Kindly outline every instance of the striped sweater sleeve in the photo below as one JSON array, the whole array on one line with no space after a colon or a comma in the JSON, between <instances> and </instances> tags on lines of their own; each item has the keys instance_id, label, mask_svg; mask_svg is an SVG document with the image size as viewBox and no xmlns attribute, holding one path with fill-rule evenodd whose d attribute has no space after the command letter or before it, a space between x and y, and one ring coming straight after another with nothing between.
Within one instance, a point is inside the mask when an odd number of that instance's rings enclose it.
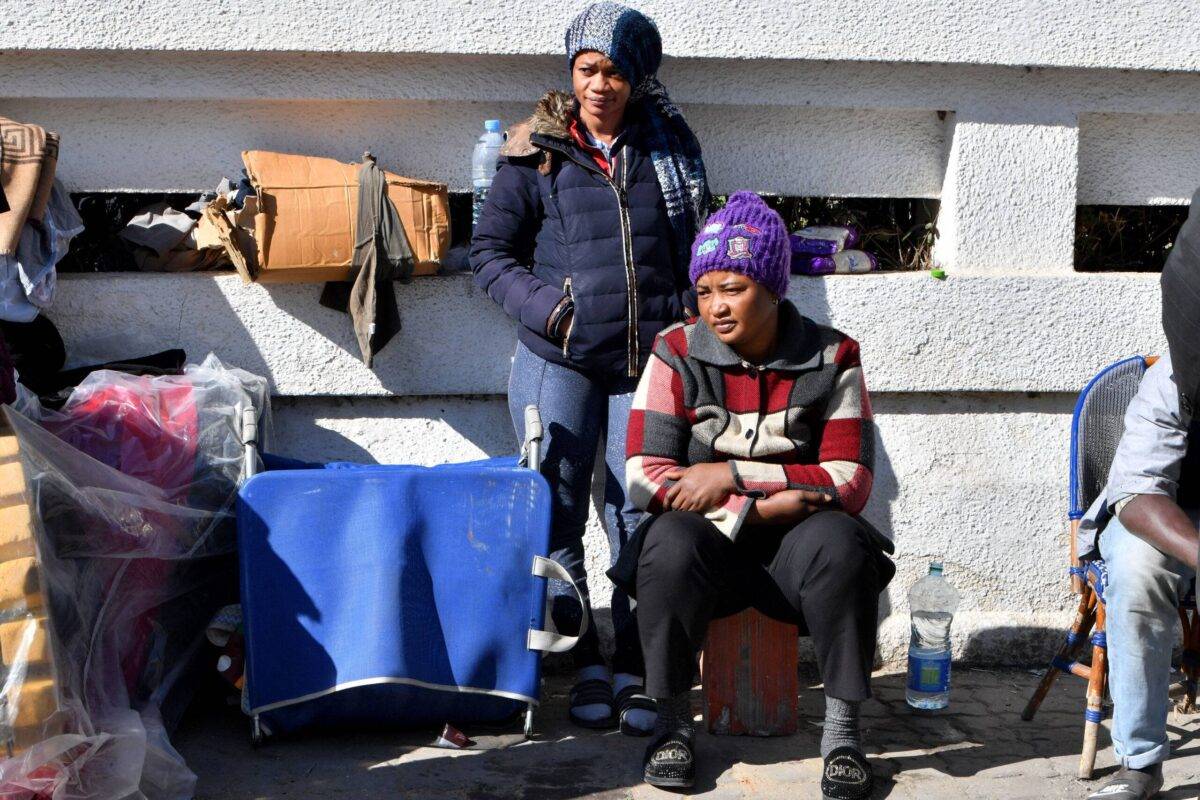
<instances>
[{"instance_id":1,"label":"striped sweater sleeve","mask_svg":"<svg viewBox=\"0 0 1200 800\"><path fill-rule=\"evenodd\" d=\"M684 402L683 383L678 367L680 356L672 351L661 334L638 384L634 398L628 426L626 480L629 499L639 508L653 514L663 513L666 494L672 483L663 476L672 468L688 465L687 448L692 423ZM752 505L752 499L734 493L723 504L706 512L705 517L731 539L736 537Z\"/></svg>"},{"instance_id":2,"label":"striped sweater sleeve","mask_svg":"<svg viewBox=\"0 0 1200 800\"><path fill-rule=\"evenodd\" d=\"M860 360L858 344L847 337L841 344L836 355L837 367L834 385L823 412L817 464L771 464L735 460L734 467L739 487L742 491L769 496L784 490L799 489L832 494L838 506L849 513L858 514L867 502L873 482L874 440L874 422Z\"/></svg>"}]
</instances>

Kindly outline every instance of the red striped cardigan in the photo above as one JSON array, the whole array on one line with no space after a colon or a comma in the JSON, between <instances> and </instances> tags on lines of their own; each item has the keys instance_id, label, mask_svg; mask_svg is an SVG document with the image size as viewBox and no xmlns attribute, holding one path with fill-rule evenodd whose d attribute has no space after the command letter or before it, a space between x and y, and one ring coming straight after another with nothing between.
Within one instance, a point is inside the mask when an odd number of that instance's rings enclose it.
<instances>
[{"instance_id":1,"label":"red striped cardigan","mask_svg":"<svg viewBox=\"0 0 1200 800\"><path fill-rule=\"evenodd\" d=\"M771 361L763 365L746 364L699 319L677 324L659 334L635 395L627 433L627 482L630 499L646 512L661 513L669 482L661 477L669 468L709 462L730 462L739 489L724 505L705 514L727 536L735 538L754 500L788 489L818 490L834 496L836 506L855 515L865 506L872 484L874 425L856 342L835 329L821 326L802 316L788 300L780 305L779 345Z\"/></svg>"}]
</instances>

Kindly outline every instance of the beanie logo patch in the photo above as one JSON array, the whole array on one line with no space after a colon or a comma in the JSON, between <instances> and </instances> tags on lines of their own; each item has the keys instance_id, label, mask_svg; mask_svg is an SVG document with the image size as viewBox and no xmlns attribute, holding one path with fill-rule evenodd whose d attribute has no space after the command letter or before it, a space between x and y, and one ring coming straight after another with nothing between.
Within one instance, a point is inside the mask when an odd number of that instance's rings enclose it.
<instances>
[{"instance_id":1,"label":"beanie logo patch","mask_svg":"<svg viewBox=\"0 0 1200 800\"><path fill-rule=\"evenodd\" d=\"M752 234L757 234L761 233L761 229L755 226L745 223L740 223L732 227L734 229L743 231Z\"/></svg>"},{"instance_id":2,"label":"beanie logo patch","mask_svg":"<svg viewBox=\"0 0 1200 800\"><path fill-rule=\"evenodd\" d=\"M750 259L754 256L750 249L750 238L743 236L729 237L727 251L727 257L732 260L737 260Z\"/></svg>"},{"instance_id":3,"label":"beanie logo patch","mask_svg":"<svg viewBox=\"0 0 1200 800\"><path fill-rule=\"evenodd\" d=\"M701 242L696 249L696 256L704 256L717 250L719 246L719 240L715 238L711 238Z\"/></svg>"},{"instance_id":4,"label":"beanie logo patch","mask_svg":"<svg viewBox=\"0 0 1200 800\"><path fill-rule=\"evenodd\" d=\"M703 234L715 234L720 232L724 226L722 222L713 222L704 227L702 231Z\"/></svg>"}]
</instances>

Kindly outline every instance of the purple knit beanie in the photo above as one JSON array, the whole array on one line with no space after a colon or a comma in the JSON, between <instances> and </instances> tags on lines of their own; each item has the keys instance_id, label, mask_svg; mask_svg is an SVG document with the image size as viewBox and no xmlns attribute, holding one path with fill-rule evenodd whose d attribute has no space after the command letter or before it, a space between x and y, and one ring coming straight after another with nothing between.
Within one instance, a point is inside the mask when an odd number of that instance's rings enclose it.
<instances>
[{"instance_id":1,"label":"purple knit beanie","mask_svg":"<svg viewBox=\"0 0 1200 800\"><path fill-rule=\"evenodd\" d=\"M791 252L788 232L781 217L756 194L748 191L739 191L730 196L724 208L708 217L707 222L693 243L688 277L694 285L702 275L712 271L725 271L744 274L780 297L786 296L790 271Z\"/></svg>"}]
</instances>

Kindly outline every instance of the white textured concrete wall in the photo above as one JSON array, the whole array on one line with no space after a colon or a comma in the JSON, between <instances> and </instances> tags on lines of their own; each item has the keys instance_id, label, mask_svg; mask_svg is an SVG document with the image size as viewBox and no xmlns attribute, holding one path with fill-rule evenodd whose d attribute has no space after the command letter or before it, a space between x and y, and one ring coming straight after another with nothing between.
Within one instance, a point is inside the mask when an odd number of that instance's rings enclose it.
<instances>
[{"instance_id":1,"label":"white textured concrete wall","mask_svg":"<svg viewBox=\"0 0 1200 800\"><path fill-rule=\"evenodd\" d=\"M1195 29L1192 3L1067 0L1048 4L1030 0L962 0L953 4L930 0L899 4L867 0L850 5L832 0L795 4L779 0L699 4L670 0L647 0L637 6L658 20L667 54L725 58L781 58L874 61L972 63L1168 70L1200 69L1200 33ZM231 0L181 6L168 0L145 0L135 3L94 3L83 0L3 0L0 17L21 23L0 28L0 49L25 49L322 51L558 54L563 27L583 4L528 0L517 7L503 0L373 0L351 4L329 0L272 0L249 7Z\"/></svg>"},{"instance_id":2,"label":"white textured concrete wall","mask_svg":"<svg viewBox=\"0 0 1200 800\"><path fill-rule=\"evenodd\" d=\"M374 370L363 367L347 316L318 305L321 285L244 285L237 276L147 274L64 275L51 314L69 341L85 343L98 355L119 356L129 347L145 350L170 342L193 353L216 352L221 358L267 376L281 396L488 395L505 393L516 328L466 274L420 279L395 287L404 328L376 360ZM1116 354L1163 349L1164 340L1158 328L1158 283L1156 275L1032 276L953 276L941 283L920 272L793 279L789 295L809 317L840 328L861 341L871 388L888 392L1073 392ZM114 329L116 320L137 320Z\"/></svg>"},{"instance_id":3,"label":"white textured concrete wall","mask_svg":"<svg viewBox=\"0 0 1200 800\"><path fill-rule=\"evenodd\" d=\"M935 556L946 562L965 597L956 645L971 658L1035 659L1066 619L1065 550L1066 436L1073 394L1098 367L1128 353L1162 350L1156 276L1075 274L1071 268L1076 204L1184 204L1200 181L1200 36L1194 3L997 0L835 3L830 0L696 3L651 0L638 4L658 19L669 58L661 75L701 136L714 190L749 189L790 194L939 198L937 259L952 275L944 284L919 273L795 281L791 295L806 313L860 338L879 421L880 464L869 516L897 538L899 574L884 601L883 654L897 657L906 639L904 589ZM560 31L582 2L471 0L379 0L352 4L315 0L103 3L0 0L0 115L41 123L64 135L59 175L77 190L203 190L239 170L241 149L287 149L351 160L370 148L388 168L467 189L469 151L481 118L522 119L542 90L565 84ZM406 327L369 372L357 360L347 318L317 306L318 286L246 287L230 276L101 275L65 277L52 314L77 357L104 357L181 345L196 357L208 351L269 377L277 396L277 450L300 457L438 463L509 451L513 438L502 397L514 338L512 323L462 275L396 287ZM603 539L593 520L587 541L600 597Z\"/></svg>"}]
</instances>

